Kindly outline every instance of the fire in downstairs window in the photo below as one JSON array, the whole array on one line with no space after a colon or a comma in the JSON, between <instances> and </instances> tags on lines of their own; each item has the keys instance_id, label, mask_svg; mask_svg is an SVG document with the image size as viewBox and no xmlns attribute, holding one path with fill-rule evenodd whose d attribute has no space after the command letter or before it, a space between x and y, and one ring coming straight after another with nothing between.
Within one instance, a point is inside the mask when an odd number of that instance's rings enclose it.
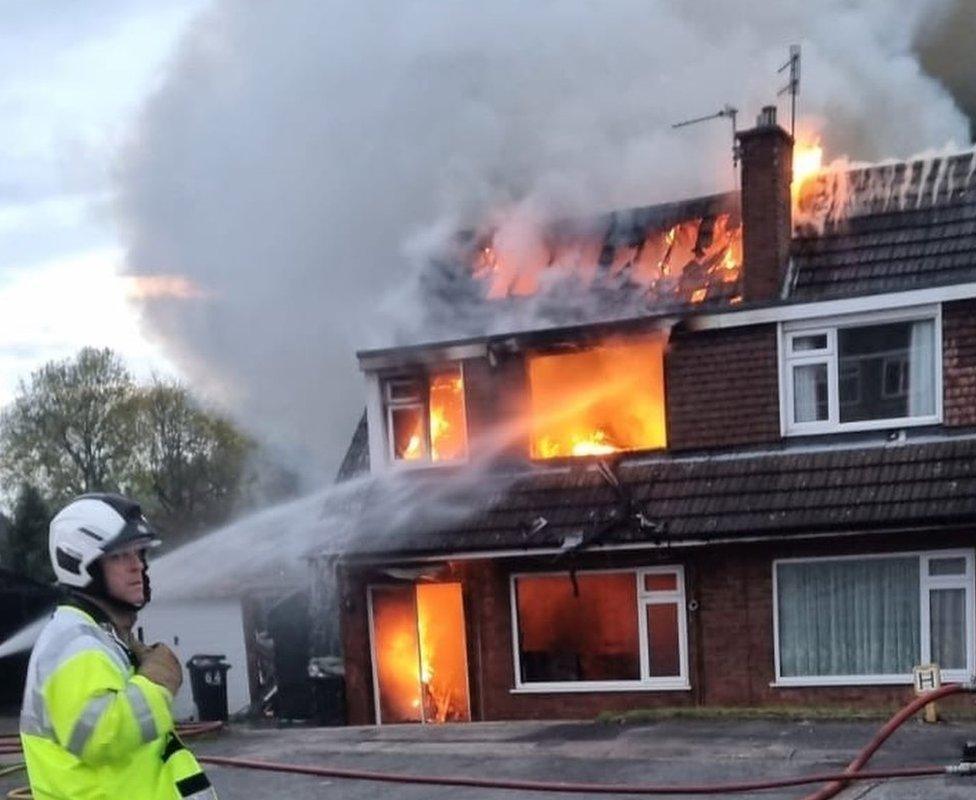
<instances>
[{"instance_id":1,"label":"fire in downstairs window","mask_svg":"<svg viewBox=\"0 0 976 800\"><path fill-rule=\"evenodd\" d=\"M465 631L461 587L458 583L422 583L414 585L374 587L371 592L372 634L380 718L383 723L465 721L470 719Z\"/></svg>"},{"instance_id":2,"label":"fire in downstairs window","mask_svg":"<svg viewBox=\"0 0 976 800\"><path fill-rule=\"evenodd\" d=\"M660 448L666 445L665 412L663 378L663 338L655 338L635 343L609 343L578 352L534 355L528 361L531 420L531 456L538 459L600 455L621 451Z\"/></svg>"}]
</instances>

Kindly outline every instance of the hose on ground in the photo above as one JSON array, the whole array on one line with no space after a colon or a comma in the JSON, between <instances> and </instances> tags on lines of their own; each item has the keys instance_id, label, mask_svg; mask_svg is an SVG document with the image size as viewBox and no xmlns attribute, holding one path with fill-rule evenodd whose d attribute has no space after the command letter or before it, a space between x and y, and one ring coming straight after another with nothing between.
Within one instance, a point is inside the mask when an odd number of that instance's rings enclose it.
<instances>
[{"instance_id":1,"label":"hose on ground","mask_svg":"<svg viewBox=\"0 0 976 800\"><path fill-rule=\"evenodd\" d=\"M976 774L976 766L925 766L865 772L864 766L895 730L927 704L957 693L976 691L973 685L949 684L918 697L892 716L842 772L813 774L799 777L734 783L666 786L661 785L606 784L511 780L450 776L419 775L291 764L218 756L202 756L197 759L202 763L219 766L324 777L392 783L433 785L531 792L556 792L599 795L606 794L657 795L711 795L749 792L819 783L825 783L824 787L805 796L802 800L829 800L851 782L856 781L932 776L947 774ZM196 723L178 728L179 734L188 737L221 729L222 723ZM20 752L19 741L14 744L13 737L0 737L0 754ZM30 798L29 794L11 794L7 798Z\"/></svg>"}]
</instances>

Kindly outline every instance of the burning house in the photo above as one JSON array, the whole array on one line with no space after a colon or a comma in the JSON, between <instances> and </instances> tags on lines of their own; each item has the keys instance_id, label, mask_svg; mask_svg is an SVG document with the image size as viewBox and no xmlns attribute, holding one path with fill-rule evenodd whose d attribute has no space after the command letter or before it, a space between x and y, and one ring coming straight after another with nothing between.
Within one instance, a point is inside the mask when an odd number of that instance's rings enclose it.
<instances>
[{"instance_id":1,"label":"burning house","mask_svg":"<svg viewBox=\"0 0 976 800\"><path fill-rule=\"evenodd\" d=\"M529 304L548 327L358 354L368 388L367 411L346 460L346 473L368 470L357 534L340 553L321 553L323 582L337 574L350 722L361 724L590 716L596 712L662 705L895 704L904 696L914 664L937 662L946 681L976 672L976 154L823 173L800 185L793 174L793 141L767 108L753 129L739 133L741 191L617 214L547 231L535 262L513 264L489 234L459 237L459 257L432 270L437 289L497 316ZM390 507L391 474L414 501Z\"/></svg>"}]
</instances>

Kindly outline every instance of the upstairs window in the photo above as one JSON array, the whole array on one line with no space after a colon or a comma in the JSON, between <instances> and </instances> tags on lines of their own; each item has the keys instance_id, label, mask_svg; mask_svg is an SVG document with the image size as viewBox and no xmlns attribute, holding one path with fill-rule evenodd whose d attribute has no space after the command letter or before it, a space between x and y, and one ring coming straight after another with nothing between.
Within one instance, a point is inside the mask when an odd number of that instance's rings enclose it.
<instances>
[{"instance_id":1,"label":"upstairs window","mask_svg":"<svg viewBox=\"0 0 976 800\"><path fill-rule=\"evenodd\" d=\"M384 382L384 398L386 409L390 461L396 463L449 462L463 460L467 457L467 437L465 413L463 376L460 366L453 366L425 374L391 377Z\"/></svg>"},{"instance_id":2,"label":"upstairs window","mask_svg":"<svg viewBox=\"0 0 976 800\"><path fill-rule=\"evenodd\" d=\"M925 309L906 314L890 314L831 322L813 321L783 325L781 344L782 357L781 391L785 434L802 434L938 423L941 419L941 341L938 309Z\"/></svg>"},{"instance_id":3,"label":"upstairs window","mask_svg":"<svg viewBox=\"0 0 976 800\"><path fill-rule=\"evenodd\" d=\"M655 338L633 342L614 342L570 352L535 354L528 359L531 409L531 457L538 459L602 455L620 451L661 448L666 445L665 407L663 368L663 339Z\"/></svg>"}]
</instances>

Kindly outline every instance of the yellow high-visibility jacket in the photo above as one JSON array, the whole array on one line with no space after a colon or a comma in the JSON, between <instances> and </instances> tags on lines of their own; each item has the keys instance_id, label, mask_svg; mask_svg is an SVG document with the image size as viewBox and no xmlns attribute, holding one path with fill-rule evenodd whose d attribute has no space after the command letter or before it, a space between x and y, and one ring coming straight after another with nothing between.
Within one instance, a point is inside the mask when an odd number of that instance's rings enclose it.
<instances>
[{"instance_id":1,"label":"yellow high-visibility jacket","mask_svg":"<svg viewBox=\"0 0 976 800\"><path fill-rule=\"evenodd\" d=\"M133 655L115 633L106 615L97 606L81 601L59 606L36 642L30 659L19 728L31 787L35 800L137 800L212 800L217 797L198 762L176 737L171 709L172 697L167 689L136 674Z\"/></svg>"}]
</instances>

